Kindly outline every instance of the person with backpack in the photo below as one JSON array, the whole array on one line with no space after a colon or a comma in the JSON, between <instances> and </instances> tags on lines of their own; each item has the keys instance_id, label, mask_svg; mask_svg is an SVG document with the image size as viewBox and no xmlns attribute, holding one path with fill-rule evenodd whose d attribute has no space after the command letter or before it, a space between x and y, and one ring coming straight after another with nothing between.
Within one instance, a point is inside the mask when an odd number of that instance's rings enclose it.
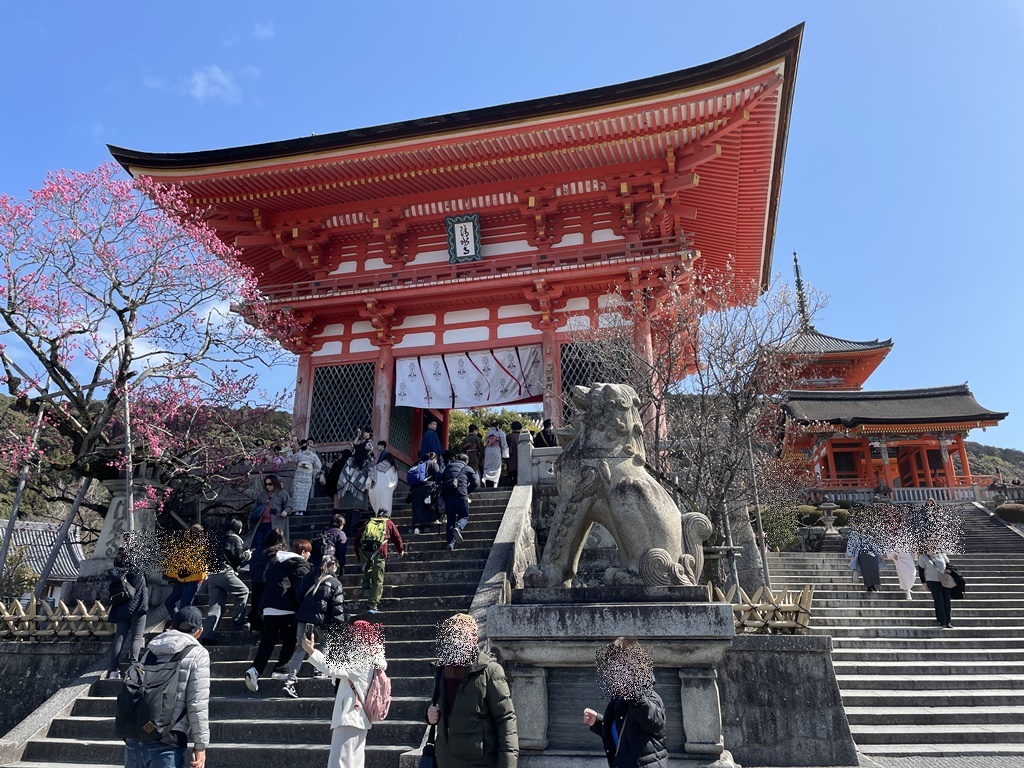
<instances>
[{"instance_id":1,"label":"person with backpack","mask_svg":"<svg viewBox=\"0 0 1024 768\"><path fill-rule=\"evenodd\" d=\"M422 530L432 529L437 520L436 501L436 481L440 471L436 453L429 452L424 459L409 469L407 473L406 481L410 488L410 498L412 509L413 535L419 535Z\"/></svg>"},{"instance_id":2,"label":"person with backpack","mask_svg":"<svg viewBox=\"0 0 1024 768\"><path fill-rule=\"evenodd\" d=\"M467 437L463 443L461 452L466 454L468 458L468 462L478 476L482 474L483 459L485 451L485 447L477 425L471 424L468 428L468 433Z\"/></svg>"},{"instance_id":3,"label":"person with backpack","mask_svg":"<svg viewBox=\"0 0 1024 768\"><path fill-rule=\"evenodd\" d=\"M383 589L389 541L393 544L399 556L404 558L405 550L403 541L396 525L389 517L386 509L380 507L374 517L367 521L357 534L355 540L355 547L358 558L365 561L364 570L363 589L367 596L369 614L379 614L379 605Z\"/></svg>"},{"instance_id":4,"label":"person with backpack","mask_svg":"<svg viewBox=\"0 0 1024 768\"><path fill-rule=\"evenodd\" d=\"M308 540L302 539L296 542L291 551L277 551L268 570L261 605L263 626L260 640L252 666L246 671L244 680L247 688L252 692L258 692L258 679L264 672L275 645L280 641L281 647L277 666L273 669L272 679L288 679L287 664L294 652L297 639L297 625L296 614L301 602L300 583L311 570L308 561L313 547Z\"/></svg>"},{"instance_id":5,"label":"person with backpack","mask_svg":"<svg viewBox=\"0 0 1024 768\"><path fill-rule=\"evenodd\" d=\"M504 670L494 658L479 649L478 628L475 620L467 614L457 614L439 624L436 643L437 659L432 700L426 711L427 723L436 727L435 755L438 768L516 768L519 749L516 716Z\"/></svg>"},{"instance_id":6,"label":"person with backpack","mask_svg":"<svg viewBox=\"0 0 1024 768\"><path fill-rule=\"evenodd\" d=\"M194 744L189 768L204 768L210 737L209 714L210 679L210 654L198 641L202 634L203 615L198 608L189 606L177 611L172 620L172 628L152 639L143 658L128 670L116 703L115 731L125 742L125 768L179 768L184 767L188 741Z\"/></svg>"},{"instance_id":7,"label":"person with backpack","mask_svg":"<svg viewBox=\"0 0 1024 768\"><path fill-rule=\"evenodd\" d=\"M558 441L557 434L554 432L552 420L548 418L544 419L541 431L534 435L532 440L534 448L545 448L558 447Z\"/></svg>"},{"instance_id":8,"label":"person with backpack","mask_svg":"<svg viewBox=\"0 0 1024 768\"><path fill-rule=\"evenodd\" d=\"M300 584L300 589L303 595L301 604L296 614L297 626L296 641L300 644L293 653L288 665L288 677L283 688L284 693L292 698L298 698L296 683L301 666L307 655L301 644L302 638L307 634L322 640L324 631L345 625L343 587L337 576L339 567L338 562L333 556L328 555L324 557L319 571L310 571ZM313 676L323 676L317 670Z\"/></svg>"},{"instance_id":9,"label":"person with backpack","mask_svg":"<svg viewBox=\"0 0 1024 768\"><path fill-rule=\"evenodd\" d=\"M279 529L273 529L267 535L263 542L263 546L253 551L249 564L250 579L252 584L250 598L249 622L251 630L261 632L263 627L261 604L269 567L276 558L277 553L285 549L284 533Z\"/></svg>"},{"instance_id":10,"label":"person with backpack","mask_svg":"<svg viewBox=\"0 0 1024 768\"><path fill-rule=\"evenodd\" d=\"M239 577L238 570L251 559L251 552L245 549L241 536L242 522L236 518L230 520L220 550L221 566L219 571L209 576L207 580L207 588L209 599L207 614L204 623L203 645L207 645L216 643L216 627L227 601L229 595L234 602L233 622L237 630L248 629L245 617L249 595L249 589Z\"/></svg>"},{"instance_id":11,"label":"person with backpack","mask_svg":"<svg viewBox=\"0 0 1024 768\"><path fill-rule=\"evenodd\" d=\"M603 716L591 708L584 709L583 720L590 730L602 738L609 768L667 768L669 755L665 746L666 720L664 703L654 688L655 683L653 661L648 651L632 638L620 637L597 653L598 676L602 692L610 699Z\"/></svg>"},{"instance_id":12,"label":"person with backpack","mask_svg":"<svg viewBox=\"0 0 1024 768\"><path fill-rule=\"evenodd\" d=\"M314 668L339 682L331 722L332 738L327 768L362 768L365 764L365 746L367 734L374 724L385 719L391 703L391 685L385 673L387 666L381 625L373 625L361 620L347 627L341 643L342 651L337 658L326 659L323 653L315 647L315 642L309 634L303 635L302 646Z\"/></svg>"},{"instance_id":13,"label":"person with backpack","mask_svg":"<svg viewBox=\"0 0 1024 768\"><path fill-rule=\"evenodd\" d=\"M454 551L456 540L460 543L464 541L462 532L470 520L470 501L469 496L479 485L479 480L475 472L468 464L466 454L460 454L444 468L440 481L440 491L447 518L446 539L448 551Z\"/></svg>"},{"instance_id":14,"label":"person with backpack","mask_svg":"<svg viewBox=\"0 0 1024 768\"><path fill-rule=\"evenodd\" d=\"M340 569L344 567L347 553L348 538L344 531L345 521L345 514L335 513L324 531L313 540L313 548L310 560L313 572L319 573L324 558L330 556L336 559Z\"/></svg>"},{"instance_id":15,"label":"person with backpack","mask_svg":"<svg viewBox=\"0 0 1024 768\"><path fill-rule=\"evenodd\" d=\"M485 448L482 478L485 486L495 487L499 484L502 468L502 460L510 457L506 435L500 427L500 421L494 420L484 439Z\"/></svg>"},{"instance_id":16,"label":"person with backpack","mask_svg":"<svg viewBox=\"0 0 1024 768\"><path fill-rule=\"evenodd\" d=\"M120 547L113 560L113 567L108 570L110 602L108 620L115 625L115 634L111 644L107 679L120 679L119 663L126 641L129 646L129 658L132 665L139 661L145 631L149 599L148 587L144 573L128 561L125 548Z\"/></svg>"}]
</instances>

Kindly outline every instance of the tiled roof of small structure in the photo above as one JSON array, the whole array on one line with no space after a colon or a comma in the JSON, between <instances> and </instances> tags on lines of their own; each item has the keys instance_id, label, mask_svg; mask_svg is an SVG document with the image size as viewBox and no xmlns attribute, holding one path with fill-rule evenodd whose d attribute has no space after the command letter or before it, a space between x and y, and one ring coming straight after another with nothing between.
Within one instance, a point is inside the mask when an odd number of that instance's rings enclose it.
<instances>
[{"instance_id":1,"label":"tiled roof of small structure","mask_svg":"<svg viewBox=\"0 0 1024 768\"><path fill-rule=\"evenodd\" d=\"M893 346L892 340L852 341L820 333L814 327L809 327L798 334L786 347L787 351L796 354L806 354L810 355L834 353L849 353L888 349Z\"/></svg>"},{"instance_id":2,"label":"tiled roof of small structure","mask_svg":"<svg viewBox=\"0 0 1024 768\"><path fill-rule=\"evenodd\" d=\"M15 525L13 540L14 545L28 547L27 565L36 573L40 573L56 540L56 536L60 526L55 524L24 521L18 521ZM85 558L79 540L79 531L77 526L71 526L67 539L61 548L50 575L50 581L74 580L78 577L80 564ZM6 530L7 520L0 520L0 527Z\"/></svg>"},{"instance_id":3,"label":"tiled roof of small structure","mask_svg":"<svg viewBox=\"0 0 1024 768\"><path fill-rule=\"evenodd\" d=\"M966 384L952 386L917 389L874 391L810 391L796 390L789 392L784 409L791 418L803 422L823 422L852 427L864 424L929 424L1001 421L1009 413L992 411L981 406Z\"/></svg>"}]
</instances>

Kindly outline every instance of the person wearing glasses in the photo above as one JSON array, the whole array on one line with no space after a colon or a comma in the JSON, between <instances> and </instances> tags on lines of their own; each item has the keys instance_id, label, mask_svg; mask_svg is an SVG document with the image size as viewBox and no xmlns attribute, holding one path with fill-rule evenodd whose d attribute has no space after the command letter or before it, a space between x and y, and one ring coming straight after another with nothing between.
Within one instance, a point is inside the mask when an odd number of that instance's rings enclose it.
<instances>
[{"instance_id":1,"label":"person wearing glasses","mask_svg":"<svg viewBox=\"0 0 1024 768\"><path fill-rule=\"evenodd\" d=\"M248 518L248 524L253 533L250 543L251 549L258 549L266 536L272 528L280 529L287 544L288 538L288 517L292 511L292 500L276 474L267 474L264 479L264 488L258 495Z\"/></svg>"}]
</instances>

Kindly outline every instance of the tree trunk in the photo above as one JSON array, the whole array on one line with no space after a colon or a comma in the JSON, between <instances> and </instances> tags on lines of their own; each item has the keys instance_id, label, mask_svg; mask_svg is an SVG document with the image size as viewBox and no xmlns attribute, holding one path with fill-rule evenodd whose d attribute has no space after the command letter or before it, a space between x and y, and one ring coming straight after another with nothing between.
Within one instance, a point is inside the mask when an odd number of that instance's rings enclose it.
<instances>
[{"instance_id":1,"label":"tree trunk","mask_svg":"<svg viewBox=\"0 0 1024 768\"><path fill-rule=\"evenodd\" d=\"M0 579L2 577L6 564L10 548L13 543L13 535L16 524L19 507L26 487L29 468L27 461L21 470L15 496L11 508L7 527L0 551ZM34 449L37 445L45 408L44 403L40 402L37 412L37 418L31 434L30 447Z\"/></svg>"}]
</instances>

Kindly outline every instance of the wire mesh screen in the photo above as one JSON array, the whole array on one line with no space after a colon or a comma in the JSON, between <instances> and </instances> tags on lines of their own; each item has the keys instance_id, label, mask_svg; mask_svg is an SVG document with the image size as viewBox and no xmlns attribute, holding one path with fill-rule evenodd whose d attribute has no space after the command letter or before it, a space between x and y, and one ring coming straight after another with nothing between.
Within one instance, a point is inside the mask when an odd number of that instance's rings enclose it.
<instances>
[{"instance_id":1,"label":"wire mesh screen","mask_svg":"<svg viewBox=\"0 0 1024 768\"><path fill-rule=\"evenodd\" d=\"M396 450L407 455L412 455L413 408L401 406L392 406L389 439L389 445Z\"/></svg>"},{"instance_id":2,"label":"wire mesh screen","mask_svg":"<svg viewBox=\"0 0 1024 768\"><path fill-rule=\"evenodd\" d=\"M622 379L621 369L617 372L607 357L603 355L599 356L595 354L594 345L586 342L580 343L569 342L562 344L560 349L563 420L567 423L574 410L571 404L571 392L575 385L589 386L596 382L616 382Z\"/></svg>"},{"instance_id":3,"label":"wire mesh screen","mask_svg":"<svg viewBox=\"0 0 1024 768\"><path fill-rule=\"evenodd\" d=\"M309 438L316 443L330 443L351 440L358 430L371 424L373 403L375 363L370 362L336 366L320 367L315 369L311 404Z\"/></svg>"}]
</instances>

